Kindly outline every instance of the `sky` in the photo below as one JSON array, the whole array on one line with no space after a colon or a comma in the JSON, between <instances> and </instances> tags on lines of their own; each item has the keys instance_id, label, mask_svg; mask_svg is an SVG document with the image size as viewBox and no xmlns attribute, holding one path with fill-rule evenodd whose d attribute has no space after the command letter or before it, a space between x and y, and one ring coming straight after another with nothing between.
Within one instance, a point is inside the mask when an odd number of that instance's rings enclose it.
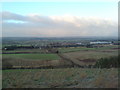
<instances>
[{"instance_id":1,"label":"sky","mask_svg":"<svg viewBox=\"0 0 120 90\"><path fill-rule=\"evenodd\" d=\"M101 1L103 2L3 2L2 5L2 10L0 13L2 13L2 36L5 37L67 37L86 36L116 36L118 35L118 31L117 27L118 23L118 3L113 1L111 2L105 2Z\"/></svg>"}]
</instances>

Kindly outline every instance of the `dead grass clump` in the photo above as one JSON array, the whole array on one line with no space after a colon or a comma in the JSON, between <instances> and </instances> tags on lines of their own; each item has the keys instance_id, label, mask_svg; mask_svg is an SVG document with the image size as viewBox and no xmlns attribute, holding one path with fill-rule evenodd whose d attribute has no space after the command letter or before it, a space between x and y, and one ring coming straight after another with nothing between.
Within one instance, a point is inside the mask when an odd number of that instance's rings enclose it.
<instances>
[{"instance_id":1,"label":"dead grass clump","mask_svg":"<svg viewBox=\"0 0 120 90\"><path fill-rule=\"evenodd\" d=\"M97 87L101 87L105 84L105 80L103 76L98 76L100 77L97 77L93 83L94 86Z\"/></svg>"},{"instance_id":2,"label":"dead grass clump","mask_svg":"<svg viewBox=\"0 0 120 90\"><path fill-rule=\"evenodd\" d=\"M83 73L79 76L83 79L87 77L87 73Z\"/></svg>"}]
</instances>

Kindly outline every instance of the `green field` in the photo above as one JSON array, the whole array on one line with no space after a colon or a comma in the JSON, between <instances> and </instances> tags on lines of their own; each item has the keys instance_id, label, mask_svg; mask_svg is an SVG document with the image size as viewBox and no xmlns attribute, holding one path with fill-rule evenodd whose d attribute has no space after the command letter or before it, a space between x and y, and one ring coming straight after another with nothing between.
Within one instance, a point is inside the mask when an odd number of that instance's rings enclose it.
<instances>
[{"instance_id":1,"label":"green field","mask_svg":"<svg viewBox=\"0 0 120 90\"><path fill-rule=\"evenodd\" d=\"M64 69L31 69L19 70L21 69L15 70L3 70L3 75L2 79L3 83L3 88L58 88L56 87L65 88L84 88L117 88L118 82L118 70L116 69L90 69L72 68L68 68Z\"/></svg>"},{"instance_id":2,"label":"green field","mask_svg":"<svg viewBox=\"0 0 120 90\"><path fill-rule=\"evenodd\" d=\"M112 56L117 56L118 54L118 52L116 51L107 52L106 50L106 52L98 51L77 51L79 52L74 52L64 53L65 56L70 57L74 59L78 59L77 58L82 60L85 59L93 59L98 60L96 59L104 58Z\"/></svg>"},{"instance_id":3,"label":"green field","mask_svg":"<svg viewBox=\"0 0 120 90\"><path fill-rule=\"evenodd\" d=\"M92 48L80 47L73 48L75 47L71 48L61 48L57 49L62 53L73 52L74 52L82 50L95 50L95 48Z\"/></svg>"},{"instance_id":4,"label":"green field","mask_svg":"<svg viewBox=\"0 0 120 90\"><path fill-rule=\"evenodd\" d=\"M3 69L14 68L18 69L22 68L26 69L27 68L35 68L33 69L37 68L50 67L60 66L62 64L61 59L58 55L54 54L3 54L2 61Z\"/></svg>"},{"instance_id":5,"label":"green field","mask_svg":"<svg viewBox=\"0 0 120 90\"><path fill-rule=\"evenodd\" d=\"M42 50L38 49L18 49L14 50L9 50L7 51L3 50L3 52L42 52Z\"/></svg>"},{"instance_id":6,"label":"green field","mask_svg":"<svg viewBox=\"0 0 120 90\"><path fill-rule=\"evenodd\" d=\"M118 54L118 50L114 48L118 47L114 45L115 46L110 46L98 48L88 48L84 47L70 48L59 48L59 50L65 58L69 59L69 61L71 61L82 66L87 65L87 66L90 65L94 65L96 61L97 60L101 58L104 58L113 56L117 56ZM34 67L49 66L54 66L67 65L69 65L64 63L67 63L65 59L64 58L60 58L57 54L37 54L33 53L35 54L5 54L1 55L3 56L3 62L5 63L9 63L14 66L17 67L24 67L24 68L28 66L30 67ZM36 52L40 50L32 49L34 50L18 50L19 53L20 52ZM68 64L71 65L71 63ZM17 50L15 50L16 51L17 53ZM54 61L57 60L59 61ZM14 53L14 50L13 51Z\"/></svg>"},{"instance_id":7,"label":"green field","mask_svg":"<svg viewBox=\"0 0 120 90\"><path fill-rule=\"evenodd\" d=\"M96 50L108 50L119 47L116 45L112 45L110 46L106 46L98 48L93 48L79 47L74 47L62 48L58 48L58 50L62 53L73 52L80 51L91 50L89 51L93 50L91 51ZM9 50L7 51L3 50L3 54L5 52L9 52L7 53L12 52L22 52L35 53L44 53L47 51L43 49L17 49L15 50Z\"/></svg>"},{"instance_id":8,"label":"green field","mask_svg":"<svg viewBox=\"0 0 120 90\"><path fill-rule=\"evenodd\" d=\"M94 65L97 60L103 58L108 58L112 56L118 56L118 49L114 49L118 46L106 46L108 47L93 48L87 48L83 47L79 48L81 47L77 48L63 48L65 49L61 48L62 53L63 51L62 55L64 55L64 57L68 58L70 60L75 63L83 66L85 65L89 66L87 65Z\"/></svg>"},{"instance_id":9,"label":"green field","mask_svg":"<svg viewBox=\"0 0 120 90\"><path fill-rule=\"evenodd\" d=\"M117 48L119 46L115 45L111 45L113 46L108 46L97 48L90 48L82 47L78 47L64 48L59 48L58 50L62 53L72 52L81 51L87 51L85 50L89 51L100 50L98 51L103 50L110 50L114 48Z\"/></svg>"},{"instance_id":10,"label":"green field","mask_svg":"<svg viewBox=\"0 0 120 90\"><path fill-rule=\"evenodd\" d=\"M59 56L58 56L55 54L3 54L3 56L2 54L3 58L11 58L15 59L13 58L18 59L23 59L36 60L56 60L60 59Z\"/></svg>"}]
</instances>

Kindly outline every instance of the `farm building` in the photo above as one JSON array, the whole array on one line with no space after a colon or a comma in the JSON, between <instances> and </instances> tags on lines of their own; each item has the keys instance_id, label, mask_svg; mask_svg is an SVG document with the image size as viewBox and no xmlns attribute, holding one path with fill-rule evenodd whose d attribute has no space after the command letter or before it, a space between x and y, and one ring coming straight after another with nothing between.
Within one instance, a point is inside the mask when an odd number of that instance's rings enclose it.
<instances>
[{"instance_id":1,"label":"farm building","mask_svg":"<svg viewBox=\"0 0 120 90\"><path fill-rule=\"evenodd\" d=\"M99 41L95 42L90 42L90 44L113 44L111 42Z\"/></svg>"}]
</instances>

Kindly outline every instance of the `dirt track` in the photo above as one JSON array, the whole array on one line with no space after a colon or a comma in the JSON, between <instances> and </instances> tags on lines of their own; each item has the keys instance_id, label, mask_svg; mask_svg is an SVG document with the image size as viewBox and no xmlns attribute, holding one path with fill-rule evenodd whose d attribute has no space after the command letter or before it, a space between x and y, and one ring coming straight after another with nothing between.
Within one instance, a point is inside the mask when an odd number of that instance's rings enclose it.
<instances>
[{"instance_id":1,"label":"dirt track","mask_svg":"<svg viewBox=\"0 0 120 90\"><path fill-rule=\"evenodd\" d=\"M81 65L82 62L80 60L76 59L71 59L67 57L60 53L57 55L60 56L62 59L72 63L73 66L76 67L82 67L83 68L87 66Z\"/></svg>"}]
</instances>

